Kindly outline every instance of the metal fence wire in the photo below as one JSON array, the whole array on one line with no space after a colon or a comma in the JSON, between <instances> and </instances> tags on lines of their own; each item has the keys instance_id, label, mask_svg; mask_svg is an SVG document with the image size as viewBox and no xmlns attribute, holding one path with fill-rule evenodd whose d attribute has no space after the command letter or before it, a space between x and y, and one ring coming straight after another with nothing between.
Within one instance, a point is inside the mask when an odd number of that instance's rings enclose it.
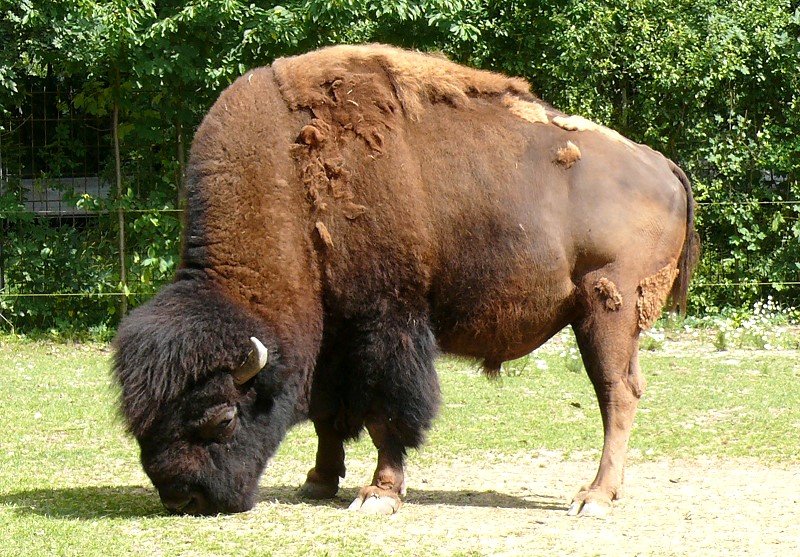
<instances>
[{"instance_id":1,"label":"metal fence wire","mask_svg":"<svg viewBox=\"0 0 800 557\"><path fill-rule=\"evenodd\" d=\"M0 120L0 313L3 319L36 327L53 325L58 319L94 322L113 321L127 308L118 302L138 304L170 280L178 260L181 214L179 201L184 170L177 161L186 151L179 133L168 125L154 133L154 122L133 122L135 115L125 114L129 128L119 150L115 151L115 121L111 113L75 108L76 89L63 82L33 81L23 95L25 101ZM722 298L720 291L735 294L736 289L748 288L775 293L792 305L800 300L800 274L793 280L757 275L748 280L708 275L692 282L692 291ZM721 205L761 206L779 211L800 204L800 200L738 200L697 203L699 215ZM795 234L788 226L783 241L797 245ZM124 196L116 187L117 179L124 187ZM143 91L131 95L153 95ZM795 220L800 210L792 210Z\"/></svg>"},{"instance_id":2,"label":"metal fence wire","mask_svg":"<svg viewBox=\"0 0 800 557\"><path fill-rule=\"evenodd\" d=\"M14 241L12 217L19 216L32 217L31 211L15 210L0 210L0 225L3 231L3 239L0 243L0 297L12 298L33 297L83 297L106 296L125 296L130 294L121 291L105 292L90 290L79 292L13 292L9 287L4 261L13 247L8 245ZM77 230L97 228L96 223L100 217L116 215L116 211L106 210L69 212L63 214L48 214L46 219L34 215L33 220L42 230L67 225ZM800 286L800 281L771 280L767 277L746 281L737 280L721 281L693 281L691 286L693 290L707 288L742 286L795 287ZM123 209L126 215L170 214L179 220L184 211L180 209L167 209L152 208L148 209ZM800 205L800 200L780 204ZM773 205L775 202L755 202L761 205ZM699 203L700 206L709 206L717 203ZM740 202L741 205L750 205L754 202ZM156 292L155 288L145 293L151 294ZM86 241L92 242L93 238L87 236ZM112 254L115 261L118 254ZM132 271L128 269L129 276ZM177 241L178 237L172 238Z\"/></svg>"}]
</instances>

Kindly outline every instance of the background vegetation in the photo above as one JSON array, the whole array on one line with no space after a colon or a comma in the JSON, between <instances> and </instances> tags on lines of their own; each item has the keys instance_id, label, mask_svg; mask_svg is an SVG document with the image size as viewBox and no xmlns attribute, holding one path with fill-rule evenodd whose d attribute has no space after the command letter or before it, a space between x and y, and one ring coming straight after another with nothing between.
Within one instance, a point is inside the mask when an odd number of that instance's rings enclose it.
<instances>
[{"instance_id":1,"label":"background vegetation","mask_svg":"<svg viewBox=\"0 0 800 557\"><path fill-rule=\"evenodd\" d=\"M119 319L120 306L114 292L124 292L136 304L169 278L176 264L179 239L179 204L185 158L192 132L219 92L248 68L269 63L275 58L334 43L378 41L425 50L441 50L457 61L529 78L537 94L565 111L585 114L665 153L685 168L694 182L704 254L691 299L694 310L715 311L728 307L747 307L771 294L781 306L799 305L798 277L800 127L800 8L791 0L630 0L622 3L599 0L536 1L440 0L289 0L285 2L221 0L0 0L0 122L12 122L37 86L68 91L56 108L64 114L80 113L98 119L106 146L97 156L97 172L110 184L120 175L120 189L104 200L75 195L73 201L98 215L81 225L39 218L23 210L8 155L0 164L5 166L5 192L0 198L5 285L0 295L0 326L25 329L110 327ZM50 136L41 153L47 164L37 177L43 181L63 173L82 155L67 132ZM89 292L95 297L48 298L14 297L20 293ZM127 276L120 276L120 229L128 240L123 255ZM9 150L10 124L2 124L0 149ZM112 143L116 128L120 157L117 171Z\"/></svg>"}]
</instances>

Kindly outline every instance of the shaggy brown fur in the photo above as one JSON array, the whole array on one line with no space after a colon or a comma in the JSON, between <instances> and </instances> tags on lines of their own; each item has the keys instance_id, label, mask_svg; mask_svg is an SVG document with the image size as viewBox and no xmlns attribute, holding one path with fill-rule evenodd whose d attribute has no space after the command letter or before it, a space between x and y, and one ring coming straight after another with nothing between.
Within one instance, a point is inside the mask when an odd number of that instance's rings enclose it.
<instances>
[{"instance_id":1,"label":"shaggy brown fur","mask_svg":"<svg viewBox=\"0 0 800 557\"><path fill-rule=\"evenodd\" d=\"M525 81L459 66L439 57L373 45L332 47L254 70L227 89L207 114L193 141L188 174L188 208L182 263L175 282L123 323L116 343L115 374L122 388L122 410L142 449L142 463L168 507L178 512L206 513L241 510L254 504L258 476L293 421L311 418L319 439L316 461L302 492L313 498L335 494L344 471L344 441L367 429L377 448L379 464L373 485L361 491L355 506L396 510L404 488L403 461L407 448L420 446L436 414L440 394L434 362L439 349L483 361L488 375L499 373L501 362L527 354L569 324L573 327L606 424L600 470L590 488L576 497L576 503L609 504L620 485L626 444L642 383L635 356L638 326L654 319L670 289L676 303L684 303L696 245L689 179L669 160L602 127L558 113L532 96ZM231 374L248 353L251 335L260 339L270 352L267 366L248 384L236 386Z\"/></svg>"},{"instance_id":2,"label":"shaggy brown fur","mask_svg":"<svg viewBox=\"0 0 800 557\"><path fill-rule=\"evenodd\" d=\"M376 113L391 113L401 108L407 116L413 119L419 118L426 104L432 102L443 102L462 107L467 106L469 98L501 95L507 92L528 100L533 99L528 83L523 80L485 71L477 70L456 64L443 57L404 50L384 45L343 45L325 48L303 56L279 59L272 63L282 94L293 111L300 108L315 109L336 104L343 98L369 121L376 117ZM376 71L385 74L388 81L371 89L368 97L352 98L352 88L363 84L362 79L373 80Z\"/></svg>"}]
</instances>

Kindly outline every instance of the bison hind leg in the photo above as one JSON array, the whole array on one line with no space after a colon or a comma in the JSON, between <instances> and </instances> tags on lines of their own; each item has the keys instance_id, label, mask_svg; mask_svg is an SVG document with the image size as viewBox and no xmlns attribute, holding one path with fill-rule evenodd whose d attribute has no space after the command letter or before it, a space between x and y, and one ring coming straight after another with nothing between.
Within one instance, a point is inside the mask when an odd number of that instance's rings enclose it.
<instances>
[{"instance_id":1,"label":"bison hind leg","mask_svg":"<svg viewBox=\"0 0 800 557\"><path fill-rule=\"evenodd\" d=\"M584 305L581 318L573 326L585 368L596 393L604 427L604 444L597 474L591 484L582 488L574 498L568 513L600 516L609 512L613 500L620 496L628 443L635 413L645 385L638 363L639 319L636 302L637 285L623 278L604 276L598 273L583 280L583 295Z\"/></svg>"}]
</instances>

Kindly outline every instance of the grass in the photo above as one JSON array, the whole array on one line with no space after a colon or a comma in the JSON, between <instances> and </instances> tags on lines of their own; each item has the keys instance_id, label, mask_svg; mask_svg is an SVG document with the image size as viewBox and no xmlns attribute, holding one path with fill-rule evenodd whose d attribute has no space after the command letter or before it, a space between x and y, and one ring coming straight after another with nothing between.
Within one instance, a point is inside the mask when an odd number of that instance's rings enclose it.
<instances>
[{"instance_id":1,"label":"grass","mask_svg":"<svg viewBox=\"0 0 800 557\"><path fill-rule=\"evenodd\" d=\"M521 498L513 493L488 493L463 486L455 476L449 488L425 491L426 474L453 469L491 470L493 466L542 454L555 454L564 461L598 457L603 433L593 392L585 374L567 370L563 340L509 366L507 374L494 383L481 378L472 363L443 358L438 364L445 398L441 414L425 448L410 456L410 490L420 490L415 504L421 515L406 509L391 519L370 517L344 511L347 501L371 474L375 453L366 439L348 447L348 474L341 499L313 505L296 498L295 490L312 464L315 447L312 429L306 425L293 429L264 476L259 506L248 514L203 518L167 516L139 466L136 445L124 432L114 410L115 393L110 386L107 346L103 344L62 344L0 336L0 509L1 555L386 555L485 554L469 541L443 546L441 537L427 535L428 525L419 516L434 517L437 501L460 506L464 515L474 506L552 509L559 513L565 501ZM795 434L800 426L800 359L797 351L717 351L710 344L679 346L665 340L657 351L642 351L641 360L649 385L635 424L630 453L633 461L711 457L756 459L771 466L800 462ZM563 478L577 485L588 478Z\"/></svg>"}]
</instances>

